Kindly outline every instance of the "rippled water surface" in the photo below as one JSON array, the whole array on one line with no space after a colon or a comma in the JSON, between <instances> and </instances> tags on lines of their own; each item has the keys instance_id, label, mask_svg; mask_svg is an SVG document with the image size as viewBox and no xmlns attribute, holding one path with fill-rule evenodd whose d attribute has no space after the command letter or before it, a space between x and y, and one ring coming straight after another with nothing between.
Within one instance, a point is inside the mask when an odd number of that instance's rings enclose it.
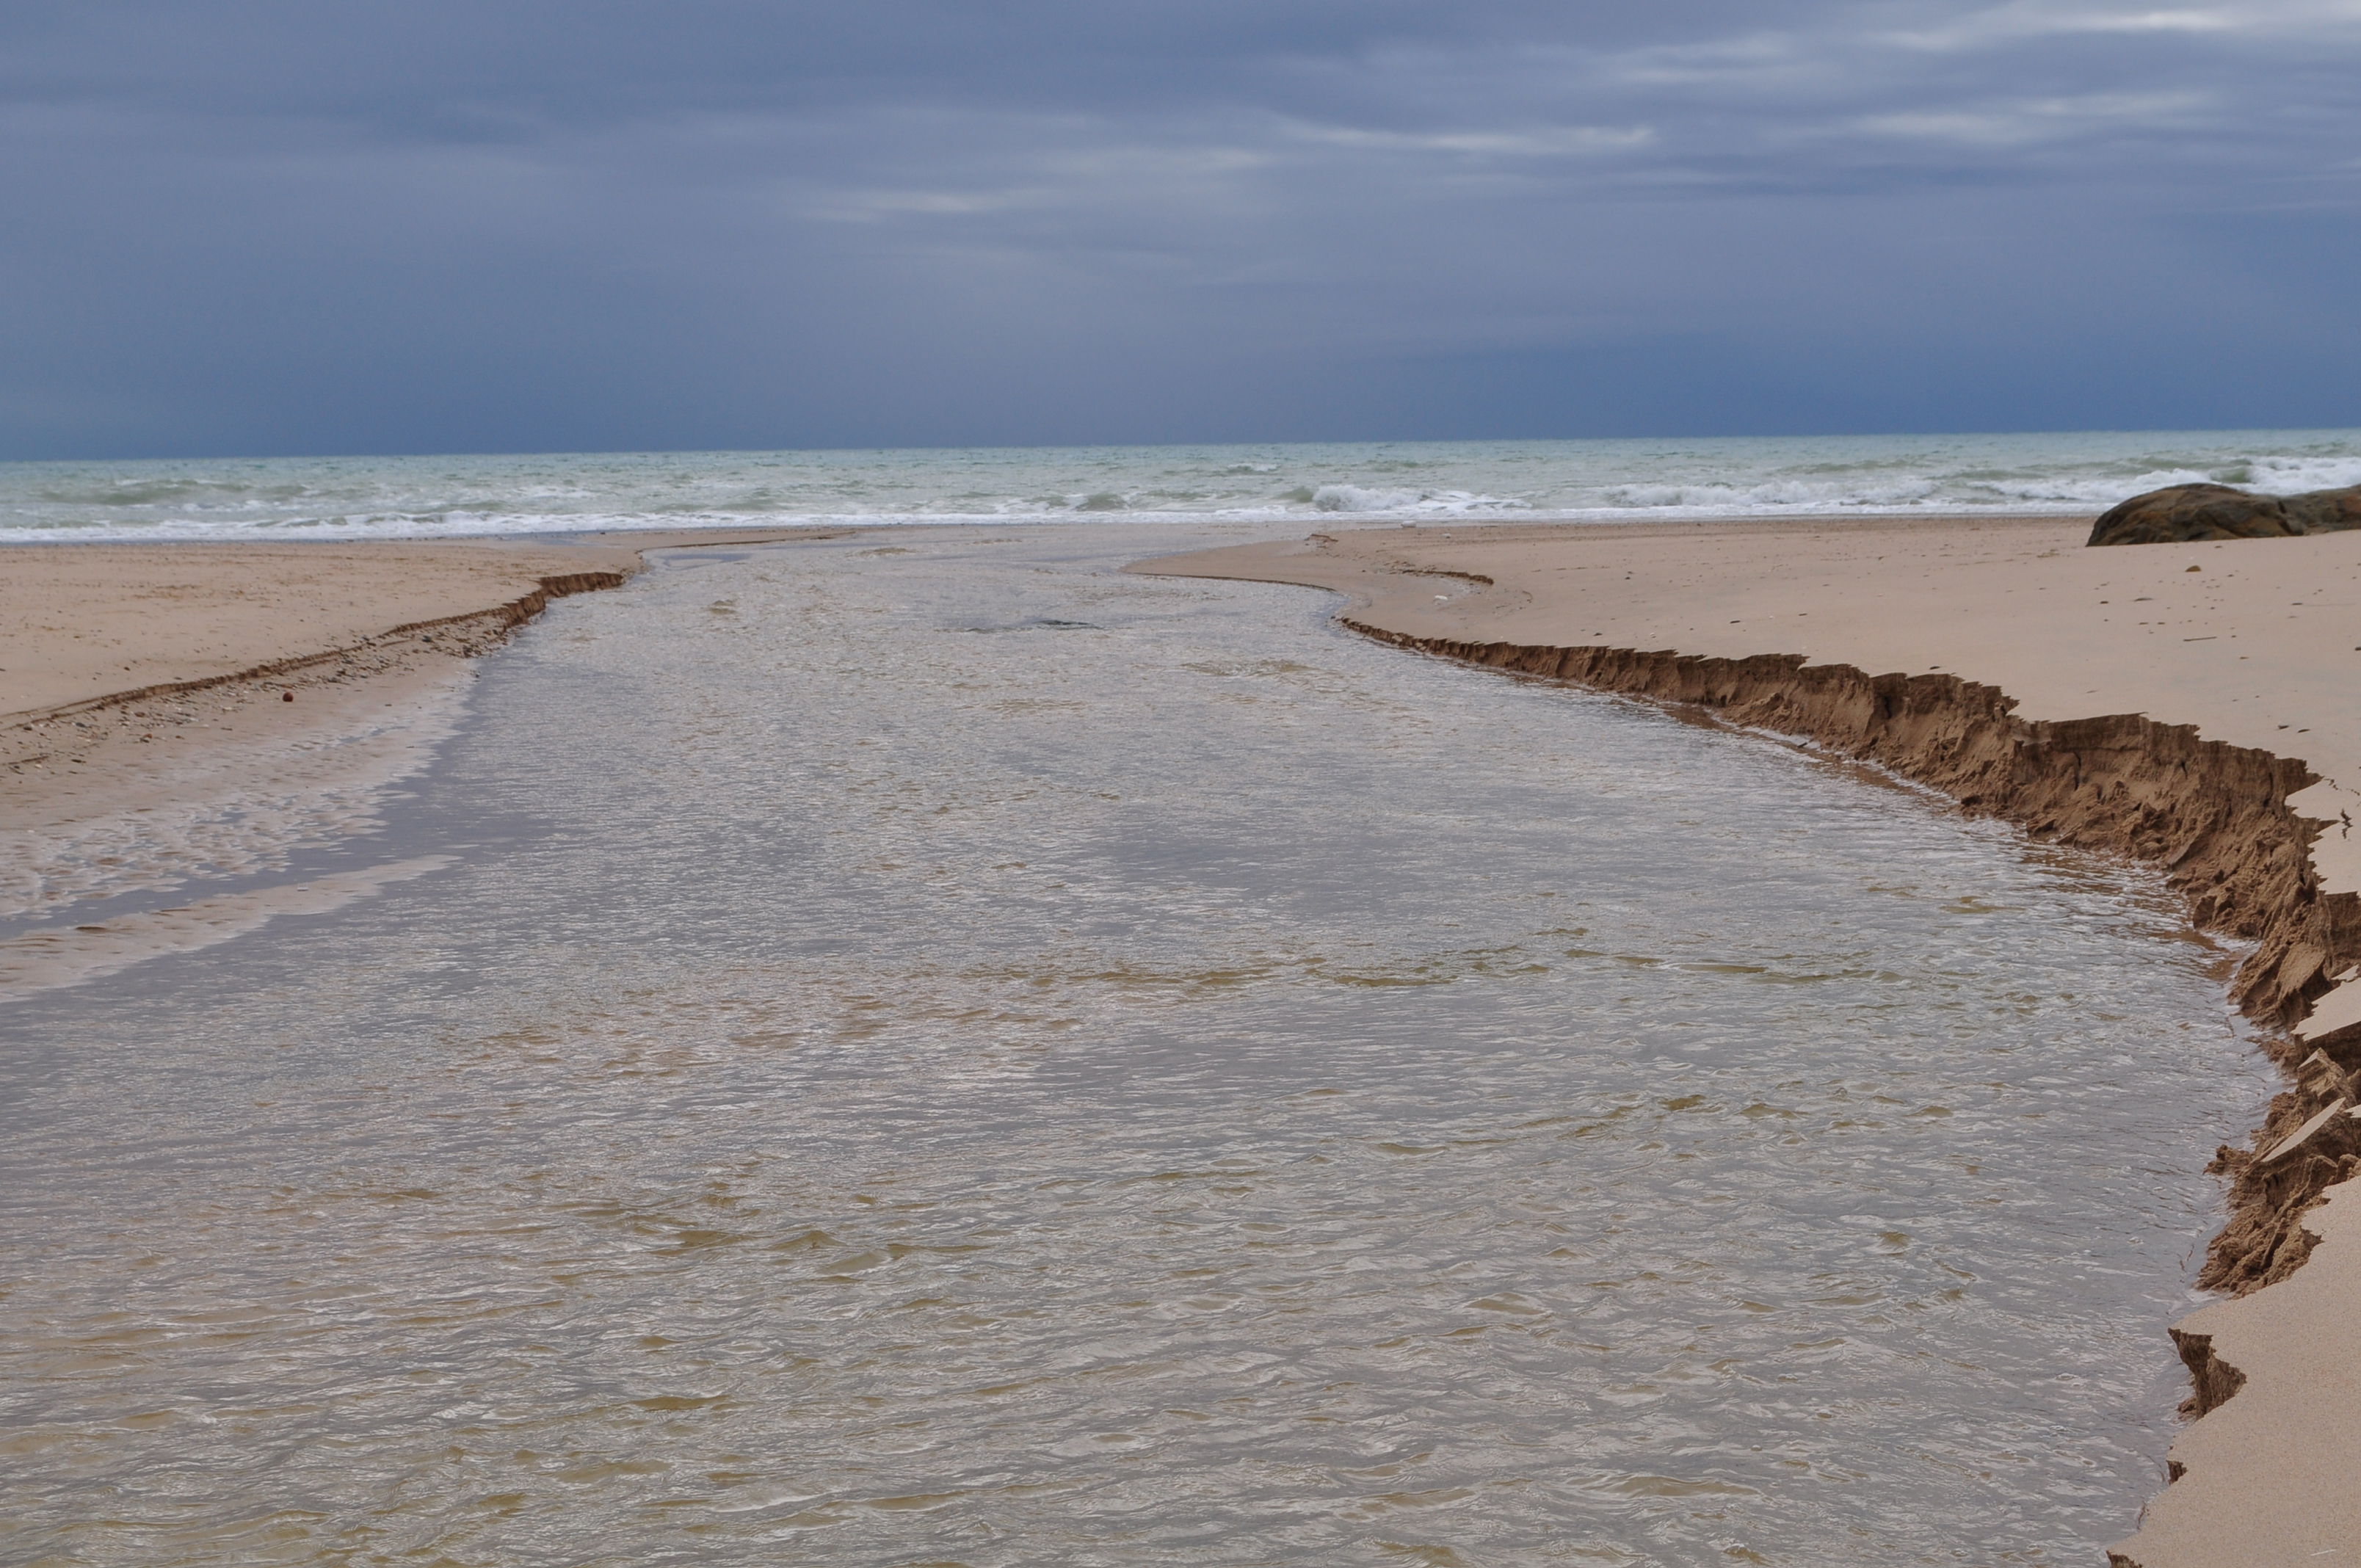
<instances>
[{"instance_id":1,"label":"rippled water surface","mask_svg":"<svg viewBox=\"0 0 2361 1568\"><path fill-rule=\"evenodd\" d=\"M0 541L406 537L811 522L924 523L1094 519L1159 522L1215 519L1263 521L1703 518L1850 513L2039 513L2088 517L2130 496L2168 485L2204 480L2285 492L2361 483L2361 430L2324 430L1585 440L170 460L0 464Z\"/></svg>"},{"instance_id":2,"label":"rippled water surface","mask_svg":"<svg viewBox=\"0 0 2361 1568\"><path fill-rule=\"evenodd\" d=\"M2208 974L2217 960L2151 887L1779 748L1594 696L1412 658L1336 632L1308 592L1116 576L1123 559L1184 538L1132 528L878 536L670 561L625 591L566 601L485 668L473 718L359 851L455 861L357 903L13 1006L1 1069L0 1238L6 1262L0 1559L39 1563L1891 1564L2095 1561L2157 1485L2181 1381L2166 1337L2216 1211L2206 1152L2248 1127L2268 1087Z\"/></svg>"}]
</instances>

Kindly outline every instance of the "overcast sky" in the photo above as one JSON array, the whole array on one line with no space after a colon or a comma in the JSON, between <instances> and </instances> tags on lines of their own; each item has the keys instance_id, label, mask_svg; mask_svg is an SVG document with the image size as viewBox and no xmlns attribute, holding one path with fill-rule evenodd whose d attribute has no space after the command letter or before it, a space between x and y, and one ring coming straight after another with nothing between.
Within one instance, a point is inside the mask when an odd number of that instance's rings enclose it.
<instances>
[{"instance_id":1,"label":"overcast sky","mask_svg":"<svg viewBox=\"0 0 2361 1568\"><path fill-rule=\"evenodd\" d=\"M2274 0L2180 7L2101 0L668 0L11 1L0 25L0 457L2361 425L2361 0Z\"/></svg>"}]
</instances>

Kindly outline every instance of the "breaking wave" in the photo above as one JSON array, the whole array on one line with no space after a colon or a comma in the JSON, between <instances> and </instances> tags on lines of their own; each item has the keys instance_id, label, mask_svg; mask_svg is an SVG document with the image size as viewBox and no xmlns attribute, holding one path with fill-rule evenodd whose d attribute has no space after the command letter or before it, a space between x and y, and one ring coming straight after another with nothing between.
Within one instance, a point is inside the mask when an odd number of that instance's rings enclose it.
<instances>
[{"instance_id":1,"label":"breaking wave","mask_svg":"<svg viewBox=\"0 0 2361 1568\"><path fill-rule=\"evenodd\" d=\"M2361 431L1849 437L416 457L0 465L0 541L102 539L419 538L788 524L1345 520L1411 522L1450 519L1667 520L1871 512L2085 515L2160 485L2209 480L2282 492L2361 483Z\"/></svg>"}]
</instances>

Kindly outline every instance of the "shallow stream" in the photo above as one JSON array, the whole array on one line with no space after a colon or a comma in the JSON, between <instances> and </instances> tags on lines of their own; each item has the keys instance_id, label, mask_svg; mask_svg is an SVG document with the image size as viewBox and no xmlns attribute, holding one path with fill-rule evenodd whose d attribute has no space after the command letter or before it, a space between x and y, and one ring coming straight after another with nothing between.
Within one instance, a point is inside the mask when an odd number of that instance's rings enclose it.
<instances>
[{"instance_id":1,"label":"shallow stream","mask_svg":"<svg viewBox=\"0 0 2361 1568\"><path fill-rule=\"evenodd\" d=\"M565 601L484 668L470 718L368 831L309 869L452 857L370 897L7 1007L0 1064L0 1559L13 1563L1700 1564L2094 1563L2158 1485L2183 1380L2166 1337L2219 1209L2206 1156L2255 1124L2271 1082L2222 999L2220 960L2156 885L1782 747L1606 698L1422 659L1354 639L1304 590L1118 576L1116 565L1192 536L1139 526L943 531L669 558L626 590Z\"/></svg>"}]
</instances>

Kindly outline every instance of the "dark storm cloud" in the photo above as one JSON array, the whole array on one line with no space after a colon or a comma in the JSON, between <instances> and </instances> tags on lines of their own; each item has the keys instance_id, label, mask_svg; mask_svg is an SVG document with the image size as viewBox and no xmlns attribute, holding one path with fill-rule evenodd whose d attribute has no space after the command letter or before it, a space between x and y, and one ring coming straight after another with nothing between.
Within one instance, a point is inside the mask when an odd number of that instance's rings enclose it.
<instances>
[{"instance_id":1,"label":"dark storm cloud","mask_svg":"<svg viewBox=\"0 0 2361 1568\"><path fill-rule=\"evenodd\" d=\"M2361 58L2361 5L1886 4L412 4L15 6L1 21L0 437L8 455L216 450L402 450L2361 422L2349 369L2361 142L2350 83Z\"/></svg>"}]
</instances>

